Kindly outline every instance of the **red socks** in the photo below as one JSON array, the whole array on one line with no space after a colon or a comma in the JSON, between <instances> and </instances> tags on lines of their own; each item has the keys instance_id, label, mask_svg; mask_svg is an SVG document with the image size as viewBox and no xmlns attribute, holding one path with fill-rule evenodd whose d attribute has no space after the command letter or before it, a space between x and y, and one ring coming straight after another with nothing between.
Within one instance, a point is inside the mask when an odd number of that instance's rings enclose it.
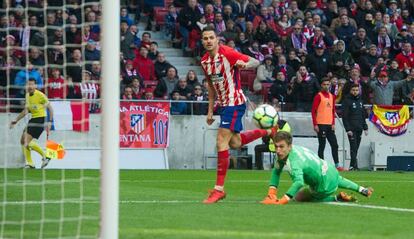
<instances>
[{"instance_id":1,"label":"red socks","mask_svg":"<svg viewBox=\"0 0 414 239\"><path fill-rule=\"evenodd\" d=\"M255 130L251 130L240 133L241 139L241 144L244 145L245 145L259 138L263 137L267 135L267 130L263 129L253 129Z\"/></svg>"},{"instance_id":2,"label":"red socks","mask_svg":"<svg viewBox=\"0 0 414 239\"><path fill-rule=\"evenodd\" d=\"M226 150L218 152L217 172L217 176L215 189L222 191L223 189L225 179L229 165L229 150ZM267 135L267 130L261 129L253 129L255 130L250 130L242 133L240 134L241 138L241 144L244 145L249 143L259 138L263 137Z\"/></svg>"},{"instance_id":3,"label":"red socks","mask_svg":"<svg viewBox=\"0 0 414 239\"><path fill-rule=\"evenodd\" d=\"M217 175L216 186L223 187L228 167L229 167L229 150L226 150L218 152L217 172Z\"/></svg>"}]
</instances>

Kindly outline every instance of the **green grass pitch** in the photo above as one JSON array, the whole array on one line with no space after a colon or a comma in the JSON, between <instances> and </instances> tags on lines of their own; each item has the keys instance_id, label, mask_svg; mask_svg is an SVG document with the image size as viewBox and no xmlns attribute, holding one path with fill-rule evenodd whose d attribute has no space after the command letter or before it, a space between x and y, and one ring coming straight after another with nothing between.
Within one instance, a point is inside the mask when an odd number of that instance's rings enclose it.
<instances>
[{"instance_id":1,"label":"green grass pitch","mask_svg":"<svg viewBox=\"0 0 414 239\"><path fill-rule=\"evenodd\" d=\"M372 186L375 190L372 198L368 199L358 195L359 202L348 206L316 203L292 203L282 206L261 205L257 203L266 195L270 171L229 171L226 183L227 198L214 205L204 205L200 202L207 196L207 190L213 186L215 179L215 171L184 171L122 170L120 176L120 217L119 228L120 238L243 238L414 238L414 173L376 172L346 172L342 175L362 185ZM2 238L73 238L78 234L82 238L96 238L99 230L99 172L95 170L14 170L0 170L0 177L2 188L0 192L1 203L0 212ZM279 192L280 197L290 184L289 176L284 171Z\"/></svg>"}]
</instances>

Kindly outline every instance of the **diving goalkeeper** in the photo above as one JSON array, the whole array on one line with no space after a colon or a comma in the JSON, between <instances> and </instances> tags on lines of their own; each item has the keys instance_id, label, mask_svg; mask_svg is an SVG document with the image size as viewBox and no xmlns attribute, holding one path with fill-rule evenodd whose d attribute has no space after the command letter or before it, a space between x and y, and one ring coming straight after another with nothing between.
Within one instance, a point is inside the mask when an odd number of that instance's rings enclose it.
<instances>
[{"instance_id":1,"label":"diving goalkeeper","mask_svg":"<svg viewBox=\"0 0 414 239\"><path fill-rule=\"evenodd\" d=\"M31 118L21 137L20 143L21 143L23 152L26 162L25 168L29 168L33 169L35 166L31 157L31 150L38 152L42 158L42 162L41 169L47 166L51 158L47 158L44 152L37 142L45 127L44 123L46 118L46 107L49 112L49 121L46 126L47 135L49 135L52 121L53 117L53 110L48 100L47 96L37 89L36 81L32 77L27 81L26 88L27 92L25 96L25 107L21 113L17 117L17 118L10 123L10 128L12 128L16 125L18 121L25 117L26 114L31 113Z\"/></svg>"},{"instance_id":2,"label":"diving goalkeeper","mask_svg":"<svg viewBox=\"0 0 414 239\"><path fill-rule=\"evenodd\" d=\"M304 147L292 145L292 136L287 132L279 131L273 139L278 159L272 172L268 194L261 203L264 204L286 204L293 199L300 202L319 202L342 201L346 202L355 201L357 199L341 191L338 195L334 195L338 188L342 188L352 190L369 198L373 192L373 188L365 188L339 175L334 165L326 161L321 159L312 151ZM277 199L277 188L279 184L280 174L285 166L291 176L293 183L285 194L281 199Z\"/></svg>"}]
</instances>

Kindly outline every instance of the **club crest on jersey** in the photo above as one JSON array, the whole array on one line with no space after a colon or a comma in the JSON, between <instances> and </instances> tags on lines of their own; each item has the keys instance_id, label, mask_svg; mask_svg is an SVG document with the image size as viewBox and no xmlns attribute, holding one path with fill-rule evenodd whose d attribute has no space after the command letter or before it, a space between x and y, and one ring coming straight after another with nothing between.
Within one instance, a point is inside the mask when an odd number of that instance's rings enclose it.
<instances>
[{"instance_id":1,"label":"club crest on jersey","mask_svg":"<svg viewBox=\"0 0 414 239\"><path fill-rule=\"evenodd\" d=\"M145 128L145 114L132 114L130 117L130 124L131 128L136 134L140 134Z\"/></svg>"},{"instance_id":2,"label":"club crest on jersey","mask_svg":"<svg viewBox=\"0 0 414 239\"><path fill-rule=\"evenodd\" d=\"M211 78L212 82L219 82L224 80L224 78L222 74L220 73L218 74L211 74L210 76L210 80Z\"/></svg>"}]
</instances>

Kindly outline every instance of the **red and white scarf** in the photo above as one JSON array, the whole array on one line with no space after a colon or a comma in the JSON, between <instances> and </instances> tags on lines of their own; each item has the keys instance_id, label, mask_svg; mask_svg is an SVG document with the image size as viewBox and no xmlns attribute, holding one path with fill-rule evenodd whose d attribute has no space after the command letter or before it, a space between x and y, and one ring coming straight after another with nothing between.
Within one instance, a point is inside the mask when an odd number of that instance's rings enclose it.
<instances>
[{"instance_id":1,"label":"red and white scarf","mask_svg":"<svg viewBox=\"0 0 414 239\"><path fill-rule=\"evenodd\" d=\"M313 47L317 47L315 46L321 45L325 47L325 43L323 39L323 37L321 34L319 37L315 36L313 37L312 46Z\"/></svg>"},{"instance_id":2,"label":"red and white scarf","mask_svg":"<svg viewBox=\"0 0 414 239\"><path fill-rule=\"evenodd\" d=\"M303 74L301 74L302 81L303 81L307 82L311 80L311 78L309 74L307 73Z\"/></svg>"},{"instance_id":3,"label":"red and white scarf","mask_svg":"<svg viewBox=\"0 0 414 239\"><path fill-rule=\"evenodd\" d=\"M127 76L137 76L138 75L136 69L133 68L132 70L125 69Z\"/></svg>"},{"instance_id":4,"label":"red and white scarf","mask_svg":"<svg viewBox=\"0 0 414 239\"><path fill-rule=\"evenodd\" d=\"M391 48L391 40L389 36L387 35L383 37L382 36L378 36L378 42L377 53L378 55L382 54L382 50L385 48Z\"/></svg>"},{"instance_id":5,"label":"red and white scarf","mask_svg":"<svg viewBox=\"0 0 414 239\"><path fill-rule=\"evenodd\" d=\"M308 40L314 36L314 32L315 26L310 27L306 25L303 30L303 33L304 35Z\"/></svg>"}]
</instances>

